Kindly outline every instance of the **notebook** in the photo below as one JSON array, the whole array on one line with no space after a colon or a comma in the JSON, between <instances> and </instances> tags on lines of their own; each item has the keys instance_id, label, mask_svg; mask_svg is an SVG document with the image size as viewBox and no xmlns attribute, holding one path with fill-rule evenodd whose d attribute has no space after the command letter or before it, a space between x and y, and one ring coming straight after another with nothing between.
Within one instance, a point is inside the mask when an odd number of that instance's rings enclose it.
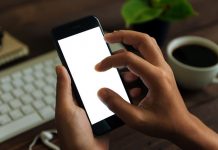
<instances>
[{"instance_id":1,"label":"notebook","mask_svg":"<svg viewBox=\"0 0 218 150\"><path fill-rule=\"evenodd\" d=\"M15 38L7 32L5 30L4 35L4 36L2 40L2 46L0 48L0 65L2 65L6 63L14 60L23 56L27 55L29 52L27 45L26 45L20 41Z\"/></svg>"}]
</instances>

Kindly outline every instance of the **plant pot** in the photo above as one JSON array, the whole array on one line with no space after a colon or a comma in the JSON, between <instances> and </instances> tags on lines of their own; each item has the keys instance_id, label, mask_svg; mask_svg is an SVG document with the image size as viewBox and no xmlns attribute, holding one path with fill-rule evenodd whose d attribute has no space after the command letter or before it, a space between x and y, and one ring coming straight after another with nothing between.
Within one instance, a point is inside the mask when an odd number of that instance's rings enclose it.
<instances>
[{"instance_id":1,"label":"plant pot","mask_svg":"<svg viewBox=\"0 0 218 150\"><path fill-rule=\"evenodd\" d=\"M164 41L166 38L167 33L169 28L169 23L164 21L158 20L153 20L151 21L139 24L132 25L130 28L133 30L141 32L146 33L151 36L155 38L157 42L160 47L163 46L164 42Z\"/></svg>"}]
</instances>

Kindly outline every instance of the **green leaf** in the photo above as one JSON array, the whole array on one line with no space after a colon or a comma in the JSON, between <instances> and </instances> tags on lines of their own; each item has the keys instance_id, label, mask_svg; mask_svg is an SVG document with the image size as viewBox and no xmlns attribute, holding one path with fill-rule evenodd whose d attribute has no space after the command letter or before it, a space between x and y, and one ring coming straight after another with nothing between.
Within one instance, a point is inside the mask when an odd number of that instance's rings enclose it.
<instances>
[{"instance_id":1,"label":"green leaf","mask_svg":"<svg viewBox=\"0 0 218 150\"><path fill-rule=\"evenodd\" d=\"M160 3L164 9L163 13L161 14L159 18L162 20L169 21L173 21L180 20L184 19L188 17L196 14L196 12L194 12L190 3L186 0L161 0L162 2Z\"/></svg>"},{"instance_id":2,"label":"green leaf","mask_svg":"<svg viewBox=\"0 0 218 150\"><path fill-rule=\"evenodd\" d=\"M128 25L140 23L152 20L156 18L161 14L163 10L159 8L152 8L148 6L148 2L147 2L144 0L129 0L123 5L122 12L121 12L124 19L127 24Z\"/></svg>"},{"instance_id":3,"label":"green leaf","mask_svg":"<svg viewBox=\"0 0 218 150\"><path fill-rule=\"evenodd\" d=\"M122 9L121 13L127 25L136 24L146 22L157 18L166 21L174 21L183 19L193 15L197 14L193 9L191 5L188 1L189 0L126 0L126 1L123 6Z\"/></svg>"}]
</instances>

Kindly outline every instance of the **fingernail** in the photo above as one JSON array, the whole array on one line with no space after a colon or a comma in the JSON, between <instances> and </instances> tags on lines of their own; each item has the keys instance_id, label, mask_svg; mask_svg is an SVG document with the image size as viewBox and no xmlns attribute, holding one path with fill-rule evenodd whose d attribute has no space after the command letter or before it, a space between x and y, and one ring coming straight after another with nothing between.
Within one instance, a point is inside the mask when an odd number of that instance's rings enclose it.
<instances>
[{"instance_id":1,"label":"fingernail","mask_svg":"<svg viewBox=\"0 0 218 150\"><path fill-rule=\"evenodd\" d=\"M111 36L113 34L111 33L106 33L104 36L104 38L107 42L107 38Z\"/></svg>"},{"instance_id":2,"label":"fingernail","mask_svg":"<svg viewBox=\"0 0 218 150\"><path fill-rule=\"evenodd\" d=\"M98 95L101 101L106 104L107 99L110 97L108 90L106 88L102 88L104 89L100 89L98 92Z\"/></svg>"},{"instance_id":3,"label":"fingernail","mask_svg":"<svg viewBox=\"0 0 218 150\"><path fill-rule=\"evenodd\" d=\"M99 71L100 65L100 63L99 63L95 65L95 70L98 71Z\"/></svg>"},{"instance_id":4,"label":"fingernail","mask_svg":"<svg viewBox=\"0 0 218 150\"><path fill-rule=\"evenodd\" d=\"M119 32L119 30L114 30L114 31L110 33L107 33L103 36L106 38L110 36L114 33Z\"/></svg>"},{"instance_id":5,"label":"fingernail","mask_svg":"<svg viewBox=\"0 0 218 150\"><path fill-rule=\"evenodd\" d=\"M56 72L57 76L59 76L61 71L61 66L59 65L57 66L56 67Z\"/></svg>"}]
</instances>

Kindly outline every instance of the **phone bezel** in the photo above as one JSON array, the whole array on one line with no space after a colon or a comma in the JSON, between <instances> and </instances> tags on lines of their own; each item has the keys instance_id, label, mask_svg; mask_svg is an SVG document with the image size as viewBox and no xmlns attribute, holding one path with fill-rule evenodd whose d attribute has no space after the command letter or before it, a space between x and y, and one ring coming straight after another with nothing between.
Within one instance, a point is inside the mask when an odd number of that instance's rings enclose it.
<instances>
[{"instance_id":1,"label":"phone bezel","mask_svg":"<svg viewBox=\"0 0 218 150\"><path fill-rule=\"evenodd\" d=\"M77 34L96 27L100 27L103 36L104 34L104 33L99 21L97 17L93 16L90 16L83 18L57 27L52 30L52 34L54 41L55 45L57 49L58 54L62 63L66 68L68 72L70 75L72 82L72 88L74 92L75 96L76 99L80 107L82 107L85 111L88 119L89 119L88 115L83 104L83 102L78 91L75 83L65 59L61 49L58 43L58 40ZM94 124L91 124L90 119L89 121L91 125L93 132L96 135L101 135L114 129L124 124L123 122L115 113L114 115L103 120ZM108 44L107 45L109 51L112 56L112 52ZM117 70L123 84L125 85L121 76L118 70ZM132 103L130 99L129 93L128 93L126 89L125 89L130 101L130 103Z\"/></svg>"}]
</instances>

